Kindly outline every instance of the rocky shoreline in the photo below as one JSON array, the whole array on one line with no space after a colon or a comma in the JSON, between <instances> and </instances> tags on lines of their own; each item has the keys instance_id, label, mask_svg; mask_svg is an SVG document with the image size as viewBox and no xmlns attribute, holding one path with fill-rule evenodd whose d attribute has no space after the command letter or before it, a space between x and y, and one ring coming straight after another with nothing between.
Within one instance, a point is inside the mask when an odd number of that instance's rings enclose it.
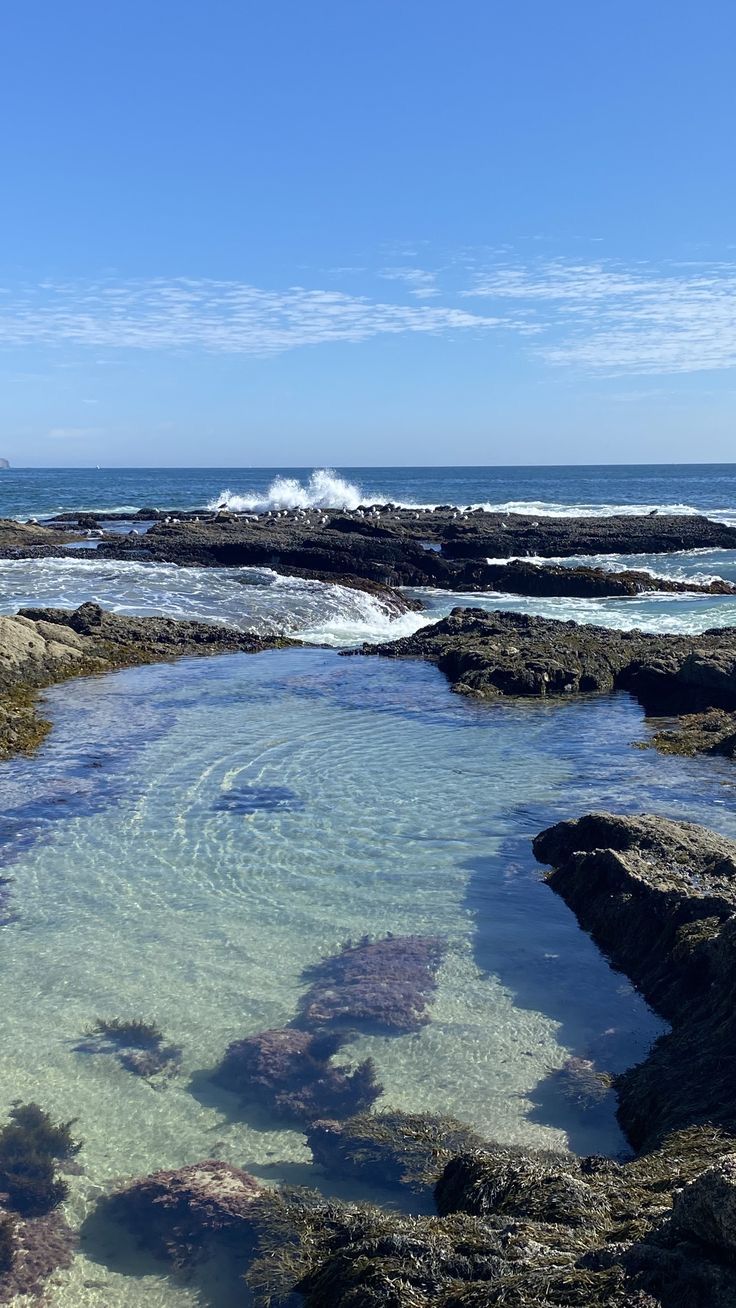
<instances>
[{"instance_id":1,"label":"rocky shoreline","mask_svg":"<svg viewBox=\"0 0 736 1308\"><path fill-rule=\"evenodd\" d=\"M599 947L671 1026L640 1064L614 1079L620 1123L636 1154L628 1161L519 1149L484 1140L461 1122L419 1114L370 1111L380 1091L370 1059L356 1067L334 1060L362 1029L402 1036L425 1024L444 942L419 936L350 943L303 978L310 984L291 1024L231 1041L211 1079L303 1129L316 1164L329 1174L433 1198L437 1215L417 1217L371 1204L328 1202L317 1192L267 1188L248 1172L214 1158L128 1182L99 1203L106 1216L127 1226L150 1251L182 1270L227 1247L238 1259L257 1308L492 1308L731 1308L736 1301L736 1018L736 844L701 827L654 816L591 813L540 832L532 848L549 881ZM559 519L519 526L512 515L415 514L389 508L384 513L332 514L318 527L299 518L170 522L161 517L144 537L103 537L99 556L215 566L248 563L365 587L390 605L395 585L486 585L517 594L630 595L665 586L647 573L484 561L517 553L551 554L605 552L639 552L712 545L736 548L736 530L694 518ZM736 629L715 629L694 638L609 629L477 609L455 609L448 617L401 640L348 653L392 658L419 658L437 665L456 692L489 701L508 696L531 698L628 692L651 714L676 719L651 737L661 751L736 755ZM298 643L281 637L263 638L212 624L157 618L127 618L86 603L76 610L30 608L0 620L0 757L35 748L49 728L38 711L38 692L65 678L194 655L273 649ZM27 1221L0 1196L0 1301L28 1285L36 1294L45 1277L72 1257L72 1238L53 1210ZM21 546L0 531L0 551L65 551L64 529L29 526ZM24 1251L34 1241L35 1274L25 1277ZM506 555L497 548L501 531L515 539ZM673 581L665 589L694 589Z\"/></svg>"},{"instance_id":2,"label":"rocky shoreline","mask_svg":"<svg viewBox=\"0 0 736 1308\"><path fill-rule=\"evenodd\" d=\"M703 752L734 754L731 738L736 728L736 628L716 628L695 637L623 631L536 617L526 614L455 608L448 617L405 638L379 645L364 644L358 652L365 656L421 659L435 664L449 680L453 691L487 701L508 696L534 698L626 691L633 695L650 715L680 717L670 732L656 732L652 741L666 752Z\"/></svg>"},{"instance_id":3,"label":"rocky shoreline","mask_svg":"<svg viewBox=\"0 0 736 1308\"><path fill-rule=\"evenodd\" d=\"M74 610L47 608L25 608L14 616L0 616L0 759L35 749L51 727L39 710L39 691L72 677L102 673L115 669L165 661L180 657L239 652L252 653L299 644L284 637L262 637L210 623L175 619L127 617L104 611L98 604L87 603Z\"/></svg>"}]
</instances>

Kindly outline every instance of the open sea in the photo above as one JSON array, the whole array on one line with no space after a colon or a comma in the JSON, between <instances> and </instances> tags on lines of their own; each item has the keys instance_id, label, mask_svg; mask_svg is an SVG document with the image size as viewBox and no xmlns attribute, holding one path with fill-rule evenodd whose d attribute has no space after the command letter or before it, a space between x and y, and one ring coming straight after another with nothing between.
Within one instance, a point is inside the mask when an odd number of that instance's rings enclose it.
<instances>
[{"instance_id":1,"label":"open sea","mask_svg":"<svg viewBox=\"0 0 736 1308\"><path fill-rule=\"evenodd\" d=\"M171 614L301 635L313 648L189 660L70 682L44 696L54 729L37 756L0 763L0 847L13 913L2 929L3 1058L0 1062L0 1113L16 1099L33 1099L64 1120L75 1117L84 1145L65 1211L80 1234L80 1253L49 1289L52 1308L234 1308L249 1301L226 1267L207 1264L189 1279L172 1275L94 1217L96 1200L121 1179L210 1157L229 1159L266 1181L311 1185L329 1194L397 1202L314 1167L302 1133L248 1110L208 1078L230 1040L288 1022L302 990L301 971L365 932L440 934L448 944L429 1024L413 1036L363 1038L346 1051L350 1060L372 1054L384 1089L378 1106L451 1113L495 1140L618 1155L626 1152L611 1094L592 1104L566 1092L561 1071L573 1057L612 1073L637 1062L663 1027L622 975L614 972L545 883L530 854L530 838L549 823L596 808L654 812L701 822L736 838L735 773L729 760L665 758L644 747L650 731L637 704L623 694L565 702L478 704L453 695L438 670L422 663L340 657L340 649L413 631L462 602L625 627L687 632L736 623L736 599L690 595L583 601L417 592L426 608L393 620L374 599L335 585L278 577L267 569L208 569L96 561L94 550L76 550L61 560L0 561L0 612L11 613L24 603L76 605L91 598L122 612ZM79 508L126 513L147 507L184 509L223 503L242 509L370 502L476 505L529 513L698 512L736 525L736 464L670 467L351 469L12 470L0 472L0 516L27 519ZM156 1088L125 1071L113 1057L76 1050L85 1027L99 1015L153 1019L185 1053L181 1074ZM736 577L736 551L628 558L625 564L678 578ZM229 804L229 794L253 794L252 805Z\"/></svg>"}]
</instances>

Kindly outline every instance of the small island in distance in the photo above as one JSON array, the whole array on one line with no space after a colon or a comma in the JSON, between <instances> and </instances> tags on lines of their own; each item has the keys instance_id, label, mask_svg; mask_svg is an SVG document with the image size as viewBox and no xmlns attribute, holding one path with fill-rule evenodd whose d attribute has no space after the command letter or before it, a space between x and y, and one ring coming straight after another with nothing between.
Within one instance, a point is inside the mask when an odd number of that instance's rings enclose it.
<instances>
[{"instance_id":1,"label":"small island in distance","mask_svg":"<svg viewBox=\"0 0 736 1308\"><path fill-rule=\"evenodd\" d=\"M0 458L0 469L10 469L10 464L8 460L4 458Z\"/></svg>"}]
</instances>

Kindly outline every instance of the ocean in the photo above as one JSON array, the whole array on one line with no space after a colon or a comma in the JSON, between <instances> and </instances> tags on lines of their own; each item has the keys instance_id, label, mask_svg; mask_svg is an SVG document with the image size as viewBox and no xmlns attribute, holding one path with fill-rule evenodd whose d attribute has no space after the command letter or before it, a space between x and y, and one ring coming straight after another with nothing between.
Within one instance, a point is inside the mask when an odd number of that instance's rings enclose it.
<instances>
[{"instance_id":1,"label":"ocean","mask_svg":"<svg viewBox=\"0 0 736 1308\"><path fill-rule=\"evenodd\" d=\"M186 1279L141 1254L95 1215L98 1198L123 1179L209 1157L227 1158L268 1183L304 1184L336 1196L398 1201L315 1168L302 1133L249 1111L208 1077L231 1040L288 1022L303 988L302 971L362 934L440 934L448 947L429 1024L411 1037L362 1036L349 1058L372 1055L384 1090L377 1106L451 1113L498 1141L620 1155L627 1153L610 1093L592 1106L562 1092L559 1074L571 1057L615 1073L637 1061L664 1027L624 978L613 971L543 879L530 854L530 838L549 823L594 809L655 812L700 821L736 838L731 761L662 757L646 747L649 731L638 704L623 694L576 701L481 704L451 694L440 671L422 663L339 657L346 646L403 634L465 602L653 630L693 631L736 622L736 609L729 597L661 596L593 602L417 592L426 608L392 620L374 599L342 587L277 576L267 569L205 569L98 561L90 549L59 559L0 561L0 609L11 613L24 603L75 605L90 597L120 611L175 614L298 634L313 646L139 668L56 686L44 696L53 730L36 757L0 763L0 846L12 908L0 954L5 1034L0 1080L0 1113L16 1099L33 1099L74 1127L85 1142L64 1211L82 1239L79 1254L50 1290L52 1308L243 1308L249 1298L224 1266L208 1264ZM539 514L666 508L736 522L736 466L647 468L238 470L12 470L0 474L1 515L23 518L79 508L121 512L224 502L242 508L319 500L340 493L346 502L480 503ZM78 1052L82 1032L99 1015L154 1020L184 1052L181 1073L155 1090L104 1053ZM725 550L625 560L675 577L736 576L736 563ZM242 792L288 797L241 811L227 797Z\"/></svg>"},{"instance_id":2,"label":"ocean","mask_svg":"<svg viewBox=\"0 0 736 1308\"><path fill-rule=\"evenodd\" d=\"M363 502L475 505L506 511L545 513L584 513L649 511L654 507L673 512L704 512L723 521L736 520L736 464L527 467L341 468L328 470L303 468L33 469L14 468L0 472L0 516L25 518L81 508L121 512L147 507L188 509L226 502L234 508L257 509L340 503L352 508Z\"/></svg>"}]
</instances>

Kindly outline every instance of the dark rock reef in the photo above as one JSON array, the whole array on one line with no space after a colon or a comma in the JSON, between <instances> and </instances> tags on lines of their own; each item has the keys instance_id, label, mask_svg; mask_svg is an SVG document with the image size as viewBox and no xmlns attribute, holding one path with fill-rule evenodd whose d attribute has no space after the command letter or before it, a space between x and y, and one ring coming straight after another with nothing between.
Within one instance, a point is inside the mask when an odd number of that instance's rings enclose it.
<instances>
[{"instance_id":1,"label":"dark rock reef","mask_svg":"<svg viewBox=\"0 0 736 1308\"><path fill-rule=\"evenodd\" d=\"M398 658L420 658L438 665L456 691L487 700L505 696L536 697L626 690L637 697L647 712L655 714L695 713L715 708L727 711L736 711L736 628L716 628L695 637L612 630L591 625L545 619L525 614L455 608L448 617L405 638L379 645L363 645L360 654Z\"/></svg>"},{"instance_id":2,"label":"dark rock reef","mask_svg":"<svg viewBox=\"0 0 736 1308\"><path fill-rule=\"evenodd\" d=\"M180 515L157 521L143 539L136 536L107 537L98 550L103 557L136 558L203 566L267 566L283 572L321 577L354 576L390 585L434 585L455 587L473 584L474 566L480 568L475 584L490 588L483 576L487 559L539 556L550 558L601 553L663 553L698 548L736 548L736 530L696 515L640 515L587 518L547 517L536 519L529 515L458 511L450 507L426 511L374 505L353 511L315 510L240 516L223 512L198 521L199 515Z\"/></svg>"},{"instance_id":3,"label":"dark rock reef","mask_svg":"<svg viewBox=\"0 0 736 1308\"><path fill-rule=\"evenodd\" d=\"M370 1058L353 1067L334 1063L332 1059L362 1031L393 1035L419 1030L428 1020L426 1010L435 988L435 976L444 952L444 943L434 937L392 936L374 941L367 937L355 944L348 942L338 954L325 958L304 973L303 980L311 982L292 1024L232 1041L212 1079L240 1096L245 1103L253 1103L276 1115L305 1126L320 1119L344 1119L365 1112L383 1092Z\"/></svg>"}]
</instances>

